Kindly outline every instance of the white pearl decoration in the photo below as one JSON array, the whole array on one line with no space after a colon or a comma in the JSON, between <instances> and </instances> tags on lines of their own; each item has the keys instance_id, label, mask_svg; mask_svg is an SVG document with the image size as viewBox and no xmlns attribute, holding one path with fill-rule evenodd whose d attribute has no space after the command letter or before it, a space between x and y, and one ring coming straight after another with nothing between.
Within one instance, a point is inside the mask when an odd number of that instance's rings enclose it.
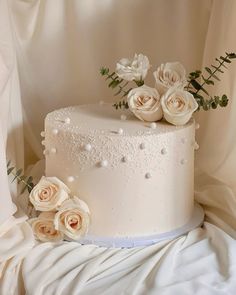
<instances>
[{"instance_id":1,"label":"white pearl decoration","mask_svg":"<svg viewBox=\"0 0 236 295\"><path fill-rule=\"evenodd\" d=\"M148 179L152 178L151 177L151 174L149 172L145 174L145 178Z\"/></svg>"},{"instance_id":2,"label":"white pearl decoration","mask_svg":"<svg viewBox=\"0 0 236 295\"><path fill-rule=\"evenodd\" d=\"M145 143L141 143L140 145L140 149L143 149L141 150L145 149L146 145L145 147Z\"/></svg>"},{"instance_id":3,"label":"white pearl decoration","mask_svg":"<svg viewBox=\"0 0 236 295\"><path fill-rule=\"evenodd\" d=\"M43 131L40 133L41 137L45 137L45 131Z\"/></svg>"},{"instance_id":4,"label":"white pearl decoration","mask_svg":"<svg viewBox=\"0 0 236 295\"><path fill-rule=\"evenodd\" d=\"M49 153L49 152L46 148L43 152L44 155L48 155Z\"/></svg>"},{"instance_id":5,"label":"white pearl decoration","mask_svg":"<svg viewBox=\"0 0 236 295\"><path fill-rule=\"evenodd\" d=\"M168 152L167 151L166 148L162 148L161 150L161 154L164 155Z\"/></svg>"},{"instance_id":6,"label":"white pearl decoration","mask_svg":"<svg viewBox=\"0 0 236 295\"><path fill-rule=\"evenodd\" d=\"M127 119L127 116L123 114L120 116L120 118L123 122L124 121Z\"/></svg>"},{"instance_id":7,"label":"white pearl decoration","mask_svg":"<svg viewBox=\"0 0 236 295\"><path fill-rule=\"evenodd\" d=\"M52 132L54 135L57 135L59 131L57 130L59 129L53 129Z\"/></svg>"},{"instance_id":8,"label":"white pearl decoration","mask_svg":"<svg viewBox=\"0 0 236 295\"><path fill-rule=\"evenodd\" d=\"M107 160L103 160L100 162L100 166L103 167L107 167L108 165L108 161Z\"/></svg>"},{"instance_id":9,"label":"white pearl decoration","mask_svg":"<svg viewBox=\"0 0 236 295\"><path fill-rule=\"evenodd\" d=\"M124 132L125 131L121 128L119 128L117 133L120 135L122 135Z\"/></svg>"},{"instance_id":10,"label":"white pearl decoration","mask_svg":"<svg viewBox=\"0 0 236 295\"><path fill-rule=\"evenodd\" d=\"M155 122L151 122L153 123L150 123L150 128L152 129L156 129L157 125Z\"/></svg>"},{"instance_id":11,"label":"white pearl decoration","mask_svg":"<svg viewBox=\"0 0 236 295\"><path fill-rule=\"evenodd\" d=\"M187 160L185 159L181 159L181 162L179 162L183 165L187 163Z\"/></svg>"},{"instance_id":12,"label":"white pearl decoration","mask_svg":"<svg viewBox=\"0 0 236 295\"><path fill-rule=\"evenodd\" d=\"M199 146L197 142L195 142L194 147L195 150L198 150L199 148Z\"/></svg>"},{"instance_id":13,"label":"white pearl decoration","mask_svg":"<svg viewBox=\"0 0 236 295\"><path fill-rule=\"evenodd\" d=\"M68 117L64 119L64 123L69 124L70 124L70 120L71 121L69 117Z\"/></svg>"},{"instance_id":14,"label":"white pearl decoration","mask_svg":"<svg viewBox=\"0 0 236 295\"><path fill-rule=\"evenodd\" d=\"M57 149L55 148L51 148L50 152L53 154L56 154L57 153Z\"/></svg>"},{"instance_id":15,"label":"white pearl decoration","mask_svg":"<svg viewBox=\"0 0 236 295\"><path fill-rule=\"evenodd\" d=\"M72 182L76 179L72 176L68 176L70 177L67 177L67 181L70 182Z\"/></svg>"},{"instance_id":16,"label":"white pearl decoration","mask_svg":"<svg viewBox=\"0 0 236 295\"><path fill-rule=\"evenodd\" d=\"M91 151L92 147L91 144L86 144L84 147L85 150L87 151Z\"/></svg>"},{"instance_id":17,"label":"white pearl decoration","mask_svg":"<svg viewBox=\"0 0 236 295\"><path fill-rule=\"evenodd\" d=\"M46 143L44 139L41 143L43 145L47 144Z\"/></svg>"},{"instance_id":18,"label":"white pearl decoration","mask_svg":"<svg viewBox=\"0 0 236 295\"><path fill-rule=\"evenodd\" d=\"M195 123L195 128L196 130L200 128L200 124L199 123Z\"/></svg>"},{"instance_id":19,"label":"white pearl decoration","mask_svg":"<svg viewBox=\"0 0 236 295\"><path fill-rule=\"evenodd\" d=\"M122 162L124 162L125 163L130 161L130 156L125 156L122 158Z\"/></svg>"}]
</instances>

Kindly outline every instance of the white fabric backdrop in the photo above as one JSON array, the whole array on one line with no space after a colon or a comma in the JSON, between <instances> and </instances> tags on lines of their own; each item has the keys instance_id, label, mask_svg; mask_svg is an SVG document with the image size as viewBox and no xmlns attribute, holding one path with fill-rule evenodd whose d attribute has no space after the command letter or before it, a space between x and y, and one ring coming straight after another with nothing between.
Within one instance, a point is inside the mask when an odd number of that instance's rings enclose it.
<instances>
[{"instance_id":1,"label":"white fabric backdrop","mask_svg":"<svg viewBox=\"0 0 236 295\"><path fill-rule=\"evenodd\" d=\"M144 248L124 250L98 248L94 246L80 246L74 243L63 243L59 245L44 244L33 247L34 241L29 227L21 214L11 218L16 209L12 205L7 182L5 154L7 141L7 154L19 167L23 167L24 159L26 164L33 164L39 159L43 159L39 133L43 128L43 119L49 111L63 106L96 101L101 99L111 101L112 95L98 73L100 66L105 65L112 67L118 58L132 55L136 52L142 52L149 56L153 66L162 62L178 60L185 65L188 71L212 63L214 57L221 55L225 50L236 51L236 43L234 35L236 27L236 2L232 0L201 0L197 1L181 0L100 0L65 1L61 0L33 0L29 1L15 0L0 0L0 96L1 100L0 165L1 186L0 191L0 237L0 294L25 294L27 289L27 294L92 294L96 291L101 294L234 294L236 278L235 236L236 222L235 218L236 208L235 197L236 183L234 179L236 159L235 147L236 140L233 128L235 124L236 105L236 65L232 65L229 71L222 77L222 81L215 89L216 93L227 93L231 99L229 107L206 113L200 113L195 116L201 126L197 134L200 148L196 156L196 198L204 207L206 214L206 221L203 228L199 228L176 240ZM37 164L31 172L37 175L43 172ZM16 196L16 188L12 187L12 197ZM206 173L219 178L222 182L206 175Z\"/></svg>"}]
</instances>

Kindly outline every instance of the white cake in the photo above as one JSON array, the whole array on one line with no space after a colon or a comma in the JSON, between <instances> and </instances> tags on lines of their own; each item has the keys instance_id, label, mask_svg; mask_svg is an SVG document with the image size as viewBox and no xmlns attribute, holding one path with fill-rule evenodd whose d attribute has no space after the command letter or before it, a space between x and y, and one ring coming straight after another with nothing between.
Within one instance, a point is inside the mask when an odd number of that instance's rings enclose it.
<instances>
[{"instance_id":1,"label":"white cake","mask_svg":"<svg viewBox=\"0 0 236 295\"><path fill-rule=\"evenodd\" d=\"M114 109L111 104L96 104L90 105L78 106L57 110L47 115L45 122L45 140L46 176L56 176L68 185L74 195L78 196L88 204L91 214L91 222L88 234L97 237L143 237L170 231L179 228L188 222L192 215L194 205L193 196L193 189L195 128L193 120L183 126L173 126L164 121L150 124L138 120L128 111Z\"/></svg>"}]
</instances>

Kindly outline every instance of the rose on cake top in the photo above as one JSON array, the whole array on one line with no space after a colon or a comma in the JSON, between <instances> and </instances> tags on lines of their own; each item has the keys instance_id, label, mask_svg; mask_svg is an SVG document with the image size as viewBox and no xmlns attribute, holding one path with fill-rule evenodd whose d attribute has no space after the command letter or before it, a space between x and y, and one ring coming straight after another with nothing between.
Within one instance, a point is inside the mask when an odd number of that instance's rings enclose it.
<instances>
[{"instance_id":1,"label":"rose on cake top","mask_svg":"<svg viewBox=\"0 0 236 295\"><path fill-rule=\"evenodd\" d=\"M204 71L197 70L186 75L186 71L183 65L179 62L172 62L162 63L153 73L155 81L154 87L147 86L144 81L151 66L148 57L142 54L135 54L133 58L122 58L116 65L116 71L110 72L109 68L101 68L100 73L109 82L108 87L119 90L114 95L121 95L123 99L113 105L116 108L128 108L139 120L150 122L155 122L164 119L171 124L176 125L184 125L189 121L195 111L202 109L204 110L215 109L219 106L224 108L228 102L228 97L224 94L222 96L210 95L206 86L212 86L216 81L220 80L218 74L223 73L221 68L225 67L225 63L230 64L231 60L236 58L236 53L225 53L225 55L215 59L217 61L209 67L205 67ZM134 83L135 87L128 88L129 83Z\"/></svg>"}]
</instances>

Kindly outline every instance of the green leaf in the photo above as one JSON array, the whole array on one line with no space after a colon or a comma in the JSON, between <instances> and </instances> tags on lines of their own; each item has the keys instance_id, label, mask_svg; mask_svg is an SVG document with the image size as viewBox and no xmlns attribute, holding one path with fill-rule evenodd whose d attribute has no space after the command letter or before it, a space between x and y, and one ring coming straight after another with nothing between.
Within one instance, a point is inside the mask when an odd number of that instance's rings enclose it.
<instances>
[{"instance_id":1,"label":"green leaf","mask_svg":"<svg viewBox=\"0 0 236 295\"><path fill-rule=\"evenodd\" d=\"M203 76L201 76L204 81L207 85L214 85L214 81L211 80L206 78L202 75Z\"/></svg>"},{"instance_id":2,"label":"green leaf","mask_svg":"<svg viewBox=\"0 0 236 295\"><path fill-rule=\"evenodd\" d=\"M192 85L197 91L202 90L204 92L208 95L209 95L207 91L201 86L203 85L201 85L195 80L191 80L190 82Z\"/></svg>"},{"instance_id":3,"label":"green leaf","mask_svg":"<svg viewBox=\"0 0 236 295\"><path fill-rule=\"evenodd\" d=\"M34 186L34 185L35 184L31 183L27 185L29 186L27 187L29 194L31 192Z\"/></svg>"},{"instance_id":4,"label":"green leaf","mask_svg":"<svg viewBox=\"0 0 236 295\"><path fill-rule=\"evenodd\" d=\"M209 67L205 67L205 69L211 76L212 72L212 71Z\"/></svg>"},{"instance_id":5,"label":"green leaf","mask_svg":"<svg viewBox=\"0 0 236 295\"><path fill-rule=\"evenodd\" d=\"M32 182L33 181L33 177L31 176L29 176L26 182L27 182L27 184Z\"/></svg>"},{"instance_id":6,"label":"green leaf","mask_svg":"<svg viewBox=\"0 0 236 295\"><path fill-rule=\"evenodd\" d=\"M214 96L214 99L217 104L219 104L220 99L219 96Z\"/></svg>"},{"instance_id":7,"label":"green leaf","mask_svg":"<svg viewBox=\"0 0 236 295\"><path fill-rule=\"evenodd\" d=\"M8 175L16 168L13 167L7 169L7 173Z\"/></svg>"},{"instance_id":8,"label":"green leaf","mask_svg":"<svg viewBox=\"0 0 236 295\"><path fill-rule=\"evenodd\" d=\"M231 63L231 62L228 58L221 56L220 55L220 59L227 63Z\"/></svg>"},{"instance_id":9,"label":"green leaf","mask_svg":"<svg viewBox=\"0 0 236 295\"><path fill-rule=\"evenodd\" d=\"M22 174L23 170L24 169L18 169L16 173L16 176L20 176Z\"/></svg>"},{"instance_id":10,"label":"green leaf","mask_svg":"<svg viewBox=\"0 0 236 295\"><path fill-rule=\"evenodd\" d=\"M115 79L113 77L115 74L115 72L112 72L110 75L109 74L105 80L112 79L110 78Z\"/></svg>"},{"instance_id":11,"label":"green leaf","mask_svg":"<svg viewBox=\"0 0 236 295\"><path fill-rule=\"evenodd\" d=\"M114 88L121 82L118 80L112 80L108 85L108 87Z\"/></svg>"},{"instance_id":12,"label":"green leaf","mask_svg":"<svg viewBox=\"0 0 236 295\"><path fill-rule=\"evenodd\" d=\"M226 53L228 56L228 58L232 59L236 58L236 53Z\"/></svg>"},{"instance_id":13,"label":"green leaf","mask_svg":"<svg viewBox=\"0 0 236 295\"><path fill-rule=\"evenodd\" d=\"M19 177L17 181L18 183L18 184L26 179L26 177L27 176L23 175Z\"/></svg>"},{"instance_id":14,"label":"green leaf","mask_svg":"<svg viewBox=\"0 0 236 295\"><path fill-rule=\"evenodd\" d=\"M216 109L217 107L217 103L213 101L211 104L212 109Z\"/></svg>"},{"instance_id":15,"label":"green leaf","mask_svg":"<svg viewBox=\"0 0 236 295\"><path fill-rule=\"evenodd\" d=\"M190 82L193 87L197 90L199 90L203 87L195 80L191 80Z\"/></svg>"},{"instance_id":16,"label":"green leaf","mask_svg":"<svg viewBox=\"0 0 236 295\"><path fill-rule=\"evenodd\" d=\"M109 71L109 68L102 67L100 70L100 74L103 75L101 76L108 75Z\"/></svg>"},{"instance_id":17,"label":"green leaf","mask_svg":"<svg viewBox=\"0 0 236 295\"><path fill-rule=\"evenodd\" d=\"M209 110L209 106L206 104L203 105L203 110L205 111Z\"/></svg>"},{"instance_id":18,"label":"green leaf","mask_svg":"<svg viewBox=\"0 0 236 295\"><path fill-rule=\"evenodd\" d=\"M220 80L209 67L205 67L205 70L209 73L212 78L213 76L216 80L220 81ZM218 70L217 66L215 69Z\"/></svg>"},{"instance_id":19,"label":"green leaf","mask_svg":"<svg viewBox=\"0 0 236 295\"><path fill-rule=\"evenodd\" d=\"M14 177L12 181L13 182L20 176L23 171L23 169L18 169L20 170L17 170Z\"/></svg>"},{"instance_id":20,"label":"green leaf","mask_svg":"<svg viewBox=\"0 0 236 295\"><path fill-rule=\"evenodd\" d=\"M224 73L224 71L223 71L219 68L214 65L210 65L219 72L222 73Z\"/></svg>"}]
</instances>

